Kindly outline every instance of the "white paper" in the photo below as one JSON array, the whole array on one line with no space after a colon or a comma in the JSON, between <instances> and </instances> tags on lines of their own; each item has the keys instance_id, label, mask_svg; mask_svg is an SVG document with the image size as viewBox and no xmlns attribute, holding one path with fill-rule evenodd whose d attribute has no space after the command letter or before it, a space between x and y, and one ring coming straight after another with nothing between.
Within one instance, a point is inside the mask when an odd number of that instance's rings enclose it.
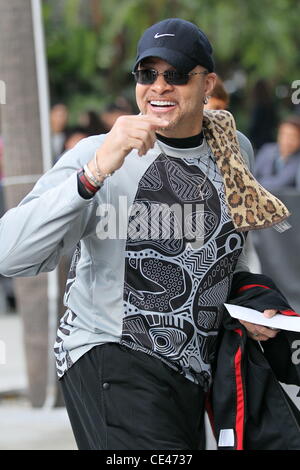
<instances>
[{"instance_id":1,"label":"white paper","mask_svg":"<svg viewBox=\"0 0 300 470\"><path fill-rule=\"evenodd\" d=\"M218 444L219 447L233 447L234 445L234 430L232 429L221 429L220 432Z\"/></svg>"},{"instance_id":2,"label":"white paper","mask_svg":"<svg viewBox=\"0 0 300 470\"><path fill-rule=\"evenodd\" d=\"M294 331L300 332L300 317L291 316L287 316L280 313L271 318L266 317L260 312L256 310L236 305L230 304L225 303L224 305L228 311L231 317L250 322L256 324L261 325L272 328Z\"/></svg>"}]
</instances>

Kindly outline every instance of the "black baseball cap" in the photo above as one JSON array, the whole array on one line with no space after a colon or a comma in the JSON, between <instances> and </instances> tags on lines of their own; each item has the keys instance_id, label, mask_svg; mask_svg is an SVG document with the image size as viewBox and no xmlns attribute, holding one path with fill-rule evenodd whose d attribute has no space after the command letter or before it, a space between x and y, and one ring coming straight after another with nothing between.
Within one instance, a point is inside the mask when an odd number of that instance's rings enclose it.
<instances>
[{"instance_id":1,"label":"black baseball cap","mask_svg":"<svg viewBox=\"0 0 300 470\"><path fill-rule=\"evenodd\" d=\"M142 36L138 44L136 62L135 60L134 71L142 60L148 57L157 57L164 60L173 66L179 71L186 72L190 71L198 65L205 67L210 72L214 72L214 63L212 55L213 51L212 47L206 35L194 24L188 21L177 18L169 18L153 25L146 30Z\"/></svg>"}]
</instances>

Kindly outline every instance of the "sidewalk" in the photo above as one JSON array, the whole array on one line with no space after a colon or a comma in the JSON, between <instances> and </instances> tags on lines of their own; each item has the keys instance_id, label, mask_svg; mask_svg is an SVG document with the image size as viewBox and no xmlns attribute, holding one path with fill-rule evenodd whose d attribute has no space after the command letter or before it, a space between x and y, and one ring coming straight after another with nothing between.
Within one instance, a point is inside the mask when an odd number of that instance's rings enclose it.
<instances>
[{"instance_id":1,"label":"sidewalk","mask_svg":"<svg viewBox=\"0 0 300 470\"><path fill-rule=\"evenodd\" d=\"M27 384L25 369L21 317L17 314L6 314L3 309L4 304L0 293L0 424L0 450L73 450L77 449L67 414L65 408L47 409L33 409L23 393L18 396L16 392L25 392ZM283 386L300 410L300 397L296 397L299 387L291 386ZM206 449L215 450L215 442L209 425L207 423L208 440ZM5 362L1 356L1 343L5 350ZM4 394L13 398L3 398Z\"/></svg>"},{"instance_id":2,"label":"sidewalk","mask_svg":"<svg viewBox=\"0 0 300 470\"><path fill-rule=\"evenodd\" d=\"M6 404L0 401L0 420L1 424L0 435L0 450L76 450L77 446L74 440L69 421L65 408L59 408L51 410L33 409L26 400L19 399L7 404L11 400L5 400Z\"/></svg>"},{"instance_id":3,"label":"sidewalk","mask_svg":"<svg viewBox=\"0 0 300 470\"><path fill-rule=\"evenodd\" d=\"M21 318L17 313L5 313L5 309L2 292L0 290L0 424L0 450L73 450L77 448L65 408L45 409L33 409L25 395L27 385L23 344L23 336Z\"/></svg>"},{"instance_id":4,"label":"sidewalk","mask_svg":"<svg viewBox=\"0 0 300 470\"><path fill-rule=\"evenodd\" d=\"M25 361L23 345L23 336L21 319L18 314L6 314L0 312L0 381L0 393L3 392L18 390L25 390L27 387L27 383L25 367Z\"/></svg>"}]
</instances>

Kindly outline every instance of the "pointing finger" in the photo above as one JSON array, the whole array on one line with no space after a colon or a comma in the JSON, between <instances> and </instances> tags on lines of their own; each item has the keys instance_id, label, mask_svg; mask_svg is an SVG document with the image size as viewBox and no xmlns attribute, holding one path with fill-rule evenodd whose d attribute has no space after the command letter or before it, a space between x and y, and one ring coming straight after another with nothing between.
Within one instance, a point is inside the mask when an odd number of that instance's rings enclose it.
<instances>
[{"instance_id":1,"label":"pointing finger","mask_svg":"<svg viewBox=\"0 0 300 470\"><path fill-rule=\"evenodd\" d=\"M159 117L144 115L140 115L139 118L148 122L153 125L154 130L156 128L164 127L168 125L169 125L169 121L165 119Z\"/></svg>"}]
</instances>

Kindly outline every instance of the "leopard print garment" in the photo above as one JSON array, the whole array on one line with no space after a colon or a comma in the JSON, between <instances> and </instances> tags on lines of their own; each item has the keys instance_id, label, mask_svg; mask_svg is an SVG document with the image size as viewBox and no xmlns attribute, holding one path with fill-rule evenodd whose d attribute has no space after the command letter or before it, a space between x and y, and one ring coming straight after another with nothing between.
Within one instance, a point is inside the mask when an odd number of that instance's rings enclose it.
<instances>
[{"instance_id":1,"label":"leopard print garment","mask_svg":"<svg viewBox=\"0 0 300 470\"><path fill-rule=\"evenodd\" d=\"M228 111L220 110L215 111L204 111L203 124L203 131L207 141L216 159L218 167L224 178L225 192L228 206L235 228L239 231L245 231L270 227L280 223L287 218L290 214L285 205L277 198L260 185L250 172L241 155L239 145L236 134L236 125L233 117Z\"/></svg>"}]
</instances>

